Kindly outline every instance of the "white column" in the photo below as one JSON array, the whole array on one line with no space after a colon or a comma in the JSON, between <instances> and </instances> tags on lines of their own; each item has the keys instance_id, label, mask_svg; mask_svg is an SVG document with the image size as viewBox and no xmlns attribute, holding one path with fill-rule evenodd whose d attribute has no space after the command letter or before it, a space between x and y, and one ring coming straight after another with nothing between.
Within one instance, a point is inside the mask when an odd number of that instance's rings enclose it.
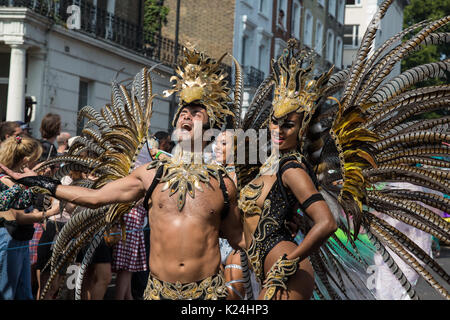
<instances>
[{"instance_id":1,"label":"white column","mask_svg":"<svg viewBox=\"0 0 450 320\"><path fill-rule=\"evenodd\" d=\"M10 70L9 76L8 95L6 119L8 121L24 121L25 103L25 82L26 60L26 53L27 45L13 44L11 47Z\"/></svg>"}]
</instances>

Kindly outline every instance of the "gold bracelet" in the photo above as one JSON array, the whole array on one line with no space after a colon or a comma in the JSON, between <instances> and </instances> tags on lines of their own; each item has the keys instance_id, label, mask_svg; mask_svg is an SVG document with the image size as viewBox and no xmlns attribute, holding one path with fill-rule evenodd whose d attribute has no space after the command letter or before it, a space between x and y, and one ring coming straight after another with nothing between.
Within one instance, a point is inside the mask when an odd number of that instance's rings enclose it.
<instances>
[{"instance_id":1,"label":"gold bracelet","mask_svg":"<svg viewBox=\"0 0 450 320\"><path fill-rule=\"evenodd\" d=\"M277 287L281 287L285 290L287 290L286 284L289 276L295 274L298 268L299 257L291 260L287 259L287 255L285 254L277 260L271 268L266 277L263 287L267 289L264 296L264 300L271 300L275 293Z\"/></svg>"}]
</instances>

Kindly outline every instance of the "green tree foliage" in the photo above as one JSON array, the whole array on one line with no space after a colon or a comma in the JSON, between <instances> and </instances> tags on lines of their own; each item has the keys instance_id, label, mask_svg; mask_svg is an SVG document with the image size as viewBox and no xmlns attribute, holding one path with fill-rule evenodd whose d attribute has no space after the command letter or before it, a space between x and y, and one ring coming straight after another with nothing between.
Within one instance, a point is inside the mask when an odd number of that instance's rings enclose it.
<instances>
[{"instance_id":1,"label":"green tree foliage","mask_svg":"<svg viewBox=\"0 0 450 320\"><path fill-rule=\"evenodd\" d=\"M403 27L406 28L418 22L429 20L433 21L444 17L450 13L450 0L409 0L410 4L404 8L404 16ZM450 46L446 45L431 45L427 46L422 46L421 49L403 59L401 63L402 72L419 65L442 60L448 58L450 55ZM445 109L441 109L416 116L416 119L431 119L449 115L449 111ZM440 85L448 82L450 74L447 74L447 79L430 79L417 84L415 87L420 87L434 85ZM446 25L435 31L439 33L446 32L450 32L450 25Z\"/></svg>"},{"instance_id":2,"label":"green tree foliage","mask_svg":"<svg viewBox=\"0 0 450 320\"><path fill-rule=\"evenodd\" d=\"M410 4L404 8L404 16L403 27L406 28L418 22L426 20L436 20L450 14L450 0L409 0ZM403 59L402 63L402 72L422 64L439 61L450 56L450 46L442 45L438 46L434 45L424 46L418 51ZM445 81L441 79L431 79L418 85L417 86L443 84ZM447 25L435 31L437 32L450 32L450 25Z\"/></svg>"},{"instance_id":3,"label":"green tree foliage","mask_svg":"<svg viewBox=\"0 0 450 320\"><path fill-rule=\"evenodd\" d=\"M158 33L161 29L163 25L167 24L167 16L169 12L169 8L164 6L162 0L144 0L144 14L143 23L144 39L146 43L151 44L154 42L154 35Z\"/></svg>"}]
</instances>

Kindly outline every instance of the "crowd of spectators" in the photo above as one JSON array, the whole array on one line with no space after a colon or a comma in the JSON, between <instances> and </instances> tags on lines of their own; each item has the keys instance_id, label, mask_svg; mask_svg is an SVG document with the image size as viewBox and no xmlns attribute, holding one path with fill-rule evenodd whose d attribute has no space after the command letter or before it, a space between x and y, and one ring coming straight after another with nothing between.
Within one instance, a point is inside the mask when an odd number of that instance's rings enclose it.
<instances>
[{"instance_id":1,"label":"crowd of spectators","mask_svg":"<svg viewBox=\"0 0 450 320\"><path fill-rule=\"evenodd\" d=\"M34 194L11 179L0 170L0 262L0 300L63 299L74 299L73 287L67 283L68 268L64 268L45 295L40 297L50 275L49 260L52 254L53 244L60 231L71 218L76 206L69 203L61 204L58 200L45 195ZM148 274L149 232L148 220L143 206L137 206L124 216L126 236L125 240L111 241L107 234L96 250L84 278L81 299L101 300L105 298L115 275L114 290L108 298L122 300L141 299L145 288ZM61 117L54 113L48 113L43 117L39 130L40 138L32 137L29 125L19 121L6 121L0 123L0 163L16 171L35 170L41 166L44 161L66 154L78 136L72 137L69 132L61 132ZM159 149L170 153L173 146L168 133L160 131L151 136ZM85 173L73 171L61 179L61 184L70 184L79 178L89 178ZM52 166L40 171L44 175L53 176L60 167ZM80 264L87 249L85 246L79 253L76 259L76 265ZM141 158L141 165L152 158L148 153ZM113 229L120 233L121 228Z\"/></svg>"}]
</instances>

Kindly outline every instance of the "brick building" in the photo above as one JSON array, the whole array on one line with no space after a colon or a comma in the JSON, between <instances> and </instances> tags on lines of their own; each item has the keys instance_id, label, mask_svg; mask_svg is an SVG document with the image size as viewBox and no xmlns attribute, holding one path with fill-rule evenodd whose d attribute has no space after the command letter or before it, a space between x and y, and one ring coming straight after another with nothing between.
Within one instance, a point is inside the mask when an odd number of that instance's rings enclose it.
<instances>
[{"instance_id":1,"label":"brick building","mask_svg":"<svg viewBox=\"0 0 450 320\"><path fill-rule=\"evenodd\" d=\"M181 0L180 5L179 31L178 38L180 44L185 45L188 41L201 51L205 51L210 56L217 59L225 52L233 53L233 38L234 20L235 0ZM162 36L171 39L175 39L177 0L164 0L164 6L169 7L169 13L167 17L168 22L162 29ZM228 65L232 63L230 57L225 57L223 62Z\"/></svg>"}]
</instances>

